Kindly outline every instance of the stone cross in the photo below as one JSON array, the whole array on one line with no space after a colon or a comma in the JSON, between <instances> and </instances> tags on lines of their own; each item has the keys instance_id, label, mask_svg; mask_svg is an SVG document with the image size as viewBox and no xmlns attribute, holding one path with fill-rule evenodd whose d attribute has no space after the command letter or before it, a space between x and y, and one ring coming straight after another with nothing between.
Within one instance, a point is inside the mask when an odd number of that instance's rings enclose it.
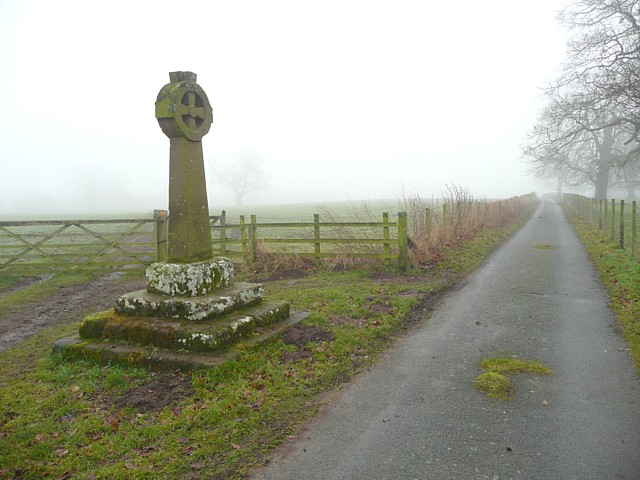
<instances>
[{"instance_id":1,"label":"stone cross","mask_svg":"<svg viewBox=\"0 0 640 480\"><path fill-rule=\"evenodd\" d=\"M190 72L170 72L170 83L164 86L159 93L155 105L155 114L162 130L170 139L169 219L168 232L168 263L193 263L213 258L202 145L202 137L207 134L212 122L212 110L206 94L196 82L197 74Z\"/></svg>"}]
</instances>

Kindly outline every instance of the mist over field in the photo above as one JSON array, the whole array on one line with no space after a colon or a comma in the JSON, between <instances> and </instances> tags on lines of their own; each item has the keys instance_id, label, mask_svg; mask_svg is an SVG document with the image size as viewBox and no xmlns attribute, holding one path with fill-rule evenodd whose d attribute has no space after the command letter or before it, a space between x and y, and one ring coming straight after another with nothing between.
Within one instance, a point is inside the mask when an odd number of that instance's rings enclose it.
<instances>
[{"instance_id":1,"label":"mist over field","mask_svg":"<svg viewBox=\"0 0 640 480\"><path fill-rule=\"evenodd\" d=\"M555 188L528 176L519 147L541 108L541 88L554 76L564 57L566 37L555 17L563 2L461 1L457 3L352 1L301 2L278 0L271 2L194 1L182 9L191 22L178 22L171 2L96 2L27 0L19 2L0 2L0 87L5 94L4 113L0 119L0 217L149 211L167 208L169 145L154 116L154 102L170 71L193 70L212 105L214 123L203 141L210 208L216 211L236 205L235 193L221 181L241 156L251 156L260 170L259 187L242 197L244 206L391 198L410 192L428 198L442 196L448 185L460 185L479 198L507 197Z\"/></svg>"}]
</instances>

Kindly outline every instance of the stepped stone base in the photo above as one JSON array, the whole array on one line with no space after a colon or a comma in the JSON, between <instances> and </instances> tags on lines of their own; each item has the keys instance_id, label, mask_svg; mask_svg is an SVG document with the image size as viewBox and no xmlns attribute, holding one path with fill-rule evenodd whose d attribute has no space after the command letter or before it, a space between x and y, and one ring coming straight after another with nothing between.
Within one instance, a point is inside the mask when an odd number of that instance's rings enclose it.
<instances>
[{"instance_id":1,"label":"stepped stone base","mask_svg":"<svg viewBox=\"0 0 640 480\"><path fill-rule=\"evenodd\" d=\"M174 319L184 319L194 321L202 321L222 316L241 307L258 303L262 300L263 288L262 284L242 283L235 283L234 285L206 295L197 297L171 297L150 293L144 290L125 294L116 301L115 308L116 312L122 315L142 317L160 317Z\"/></svg>"},{"instance_id":2,"label":"stepped stone base","mask_svg":"<svg viewBox=\"0 0 640 480\"><path fill-rule=\"evenodd\" d=\"M80 327L79 334L81 338L126 342L139 345L150 345L161 348L184 349L194 352L214 351L222 349L254 334L259 327L264 327L287 319L290 313L288 304L266 303L243 308L239 311L227 315L223 318L199 322L194 322L182 319L176 320L154 317L131 317L120 315L112 310L93 314L85 318Z\"/></svg>"},{"instance_id":3,"label":"stepped stone base","mask_svg":"<svg viewBox=\"0 0 640 480\"><path fill-rule=\"evenodd\" d=\"M219 364L246 346L281 332L307 315L290 314L289 304L262 302L263 285L253 283L235 283L233 277L233 265L228 259L218 258L209 261L189 264L153 264L146 270L147 289L122 295L115 303L115 309L90 315L83 320L78 335L56 341L53 350L68 358L83 358L101 362L115 362L144 365L157 370L209 368Z\"/></svg>"},{"instance_id":4,"label":"stepped stone base","mask_svg":"<svg viewBox=\"0 0 640 480\"><path fill-rule=\"evenodd\" d=\"M54 353L59 353L69 359L88 359L101 363L114 363L144 366L154 371L192 371L196 369L204 369L213 368L234 357L243 351L272 337L282 333L288 328L304 319L309 313L295 312L287 319L277 323L262 327L257 327L253 335L236 343L227 349L210 352L191 352L183 350L174 350L155 347L150 345L144 346L94 339L83 339L78 335L61 339L56 342L53 347Z\"/></svg>"}]
</instances>

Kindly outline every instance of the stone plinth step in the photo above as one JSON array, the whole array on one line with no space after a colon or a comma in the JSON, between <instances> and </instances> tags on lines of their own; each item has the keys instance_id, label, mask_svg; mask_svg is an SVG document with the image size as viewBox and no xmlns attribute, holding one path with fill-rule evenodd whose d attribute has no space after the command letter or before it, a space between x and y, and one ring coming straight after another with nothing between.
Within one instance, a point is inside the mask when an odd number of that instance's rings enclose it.
<instances>
[{"instance_id":1,"label":"stone plinth step","mask_svg":"<svg viewBox=\"0 0 640 480\"><path fill-rule=\"evenodd\" d=\"M261 302L264 287L260 284L248 283L236 283L231 286L209 294L197 297L174 297L150 293L144 290L129 293L122 296L116 301L115 310L122 315L141 317L157 317L173 319L184 319L194 321L203 321L221 316L245 306Z\"/></svg>"},{"instance_id":2,"label":"stone plinth step","mask_svg":"<svg viewBox=\"0 0 640 480\"><path fill-rule=\"evenodd\" d=\"M200 322L179 319L173 320L156 317L132 317L121 315L111 310L90 315L84 319L79 329L80 338L125 342L140 345L150 345L161 348L180 349L195 352L213 351L223 349L244 338L250 337L258 328L282 321L289 317L289 305L285 303L266 303L245 307L224 317Z\"/></svg>"},{"instance_id":3,"label":"stone plinth step","mask_svg":"<svg viewBox=\"0 0 640 480\"><path fill-rule=\"evenodd\" d=\"M202 262L185 264L155 263L149 266L146 271L147 289L149 293L171 296L188 296L193 297L205 295L229 286L233 285L234 265L230 260L225 258L220 258Z\"/></svg>"},{"instance_id":4,"label":"stone plinth step","mask_svg":"<svg viewBox=\"0 0 640 480\"><path fill-rule=\"evenodd\" d=\"M242 340L227 349L214 352L193 352L179 351L149 346L140 346L118 342L108 342L96 339L83 339L78 335L61 339L54 343L53 352L59 353L64 357L70 359L87 359L102 363L115 363L144 366L155 371L173 371L177 370L188 371L213 368L249 348L285 331L285 330L308 316L307 312L294 312L284 321L274 324L257 328L254 334L250 338Z\"/></svg>"}]
</instances>

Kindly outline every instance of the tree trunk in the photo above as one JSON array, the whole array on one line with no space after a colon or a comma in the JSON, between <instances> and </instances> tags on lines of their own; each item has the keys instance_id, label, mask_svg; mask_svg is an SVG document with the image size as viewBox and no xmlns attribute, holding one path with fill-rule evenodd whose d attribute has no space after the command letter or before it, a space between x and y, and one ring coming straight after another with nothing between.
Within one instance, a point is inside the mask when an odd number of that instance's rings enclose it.
<instances>
[{"instance_id":1,"label":"tree trunk","mask_svg":"<svg viewBox=\"0 0 640 480\"><path fill-rule=\"evenodd\" d=\"M598 157L597 162L597 167L595 191L595 198L599 200L603 200L607 198L610 171L614 158L612 150L615 139L613 133L613 127L610 126L603 129L602 134L602 138L597 148Z\"/></svg>"},{"instance_id":2,"label":"tree trunk","mask_svg":"<svg viewBox=\"0 0 640 480\"><path fill-rule=\"evenodd\" d=\"M610 166L599 165L598 170L596 175L595 194L595 198L599 200L603 200L607 198L609 178Z\"/></svg>"},{"instance_id":3,"label":"tree trunk","mask_svg":"<svg viewBox=\"0 0 640 480\"><path fill-rule=\"evenodd\" d=\"M627 182L626 186L627 190L627 198L630 199L635 199L635 183L630 181L631 182Z\"/></svg>"}]
</instances>

